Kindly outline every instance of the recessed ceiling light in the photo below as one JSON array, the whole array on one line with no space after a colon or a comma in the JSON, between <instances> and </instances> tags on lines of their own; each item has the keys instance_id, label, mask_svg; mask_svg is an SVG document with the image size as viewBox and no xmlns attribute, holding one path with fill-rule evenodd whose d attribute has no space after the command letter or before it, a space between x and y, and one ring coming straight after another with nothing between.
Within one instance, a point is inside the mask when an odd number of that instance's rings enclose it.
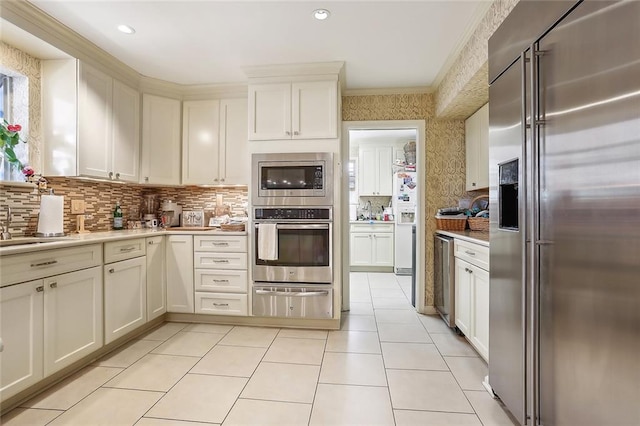
<instances>
[{"instance_id":1,"label":"recessed ceiling light","mask_svg":"<svg viewBox=\"0 0 640 426\"><path fill-rule=\"evenodd\" d=\"M134 28L127 25L122 24L117 27L119 31L120 31L126 34L133 34L136 32Z\"/></svg>"},{"instance_id":2,"label":"recessed ceiling light","mask_svg":"<svg viewBox=\"0 0 640 426\"><path fill-rule=\"evenodd\" d=\"M329 18L330 14L330 12L326 9L315 9L313 13L314 18L318 20L325 20Z\"/></svg>"}]
</instances>

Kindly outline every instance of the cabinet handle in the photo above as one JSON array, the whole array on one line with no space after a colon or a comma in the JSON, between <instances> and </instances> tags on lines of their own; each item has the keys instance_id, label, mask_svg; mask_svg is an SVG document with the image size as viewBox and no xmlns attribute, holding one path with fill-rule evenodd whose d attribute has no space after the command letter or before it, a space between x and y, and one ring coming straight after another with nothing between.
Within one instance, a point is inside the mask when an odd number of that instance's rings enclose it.
<instances>
[{"instance_id":1,"label":"cabinet handle","mask_svg":"<svg viewBox=\"0 0 640 426\"><path fill-rule=\"evenodd\" d=\"M213 262L216 263L229 263L229 260L228 259L224 259L218 260L214 259Z\"/></svg>"},{"instance_id":2,"label":"cabinet handle","mask_svg":"<svg viewBox=\"0 0 640 426\"><path fill-rule=\"evenodd\" d=\"M53 282L49 284L50 288L57 288L57 282Z\"/></svg>"},{"instance_id":3,"label":"cabinet handle","mask_svg":"<svg viewBox=\"0 0 640 426\"><path fill-rule=\"evenodd\" d=\"M465 253L471 256L475 256L476 254L477 253L467 250L466 249Z\"/></svg>"},{"instance_id":4,"label":"cabinet handle","mask_svg":"<svg viewBox=\"0 0 640 426\"><path fill-rule=\"evenodd\" d=\"M130 246L132 247L120 248L120 252L129 252L134 250L137 248L134 246Z\"/></svg>"},{"instance_id":5,"label":"cabinet handle","mask_svg":"<svg viewBox=\"0 0 640 426\"><path fill-rule=\"evenodd\" d=\"M219 179L218 178L214 178L214 182L218 182Z\"/></svg>"},{"instance_id":6,"label":"cabinet handle","mask_svg":"<svg viewBox=\"0 0 640 426\"><path fill-rule=\"evenodd\" d=\"M144 177L144 181L147 182L149 181L149 177Z\"/></svg>"},{"instance_id":7,"label":"cabinet handle","mask_svg":"<svg viewBox=\"0 0 640 426\"><path fill-rule=\"evenodd\" d=\"M211 243L215 246L229 246L229 243L227 242L213 242Z\"/></svg>"},{"instance_id":8,"label":"cabinet handle","mask_svg":"<svg viewBox=\"0 0 640 426\"><path fill-rule=\"evenodd\" d=\"M44 290L44 286L38 286L37 288L36 286L36 291L39 292L43 292Z\"/></svg>"},{"instance_id":9,"label":"cabinet handle","mask_svg":"<svg viewBox=\"0 0 640 426\"><path fill-rule=\"evenodd\" d=\"M286 133L286 135L290 136L291 134L291 132L289 131L284 132Z\"/></svg>"},{"instance_id":10,"label":"cabinet handle","mask_svg":"<svg viewBox=\"0 0 640 426\"><path fill-rule=\"evenodd\" d=\"M213 281L217 283L227 283L230 281L227 279L214 279Z\"/></svg>"},{"instance_id":11,"label":"cabinet handle","mask_svg":"<svg viewBox=\"0 0 640 426\"><path fill-rule=\"evenodd\" d=\"M115 177L117 178L115 179L119 179L120 177L120 173L116 173Z\"/></svg>"},{"instance_id":12,"label":"cabinet handle","mask_svg":"<svg viewBox=\"0 0 640 426\"><path fill-rule=\"evenodd\" d=\"M154 243L154 241L149 241L148 243L149 245L153 245Z\"/></svg>"},{"instance_id":13,"label":"cabinet handle","mask_svg":"<svg viewBox=\"0 0 640 426\"><path fill-rule=\"evenodd\" d=\"M299 135L299 132L298 131L294 131L294 135Z\"/></svg>"},{"instance_id":14,"label":"cabinet handle","mask_svg":"<svg viewBox=\"0 0 640 426\"><path fill-rule=\"evenodd\" d=\"M108 175L109 179L113 179L113 172L109 172Z\"/></svg>"},{"instance_id":15,"label":"cabinet handle","mask_svg":"<svg viewBox=\"0 0 640 426\"><path fill-rule=\"evenodd\" d=\"M32 267L48 266L51 265L59 263L56 261L58 260L51 260L53 261L49 261L33 264L29 265Z\"/></svg>"},{"instance_id":16,"label":"cabinet handle","mask_svg":"<svg viewBox=\"0 0 640 426\"><path fill-rule=\"evenodd\" d=\"M214 306L221 307L227 307L230 305L227 303L213 303Z\"/></svg>"},{"instance_id":17,"label":"cabinet handle","mask_svg":"<svg viewBox=\"0 0 640 426\"><path fill-rule=\"evenodd\" d=\"M115 273L115 269L114 268L110 268L112 269L109 269L109 273Z\"/></svg>"},{"instance_id":18,"label":"cabinet handle","mask_svg":"<svg viewBox=\"0 0 640 426\"><path fill-rule=\"evenodd\" d=\"M224 178L220 178L220 182L224 182L226 180Z\"/></svg>"}]
</instances>

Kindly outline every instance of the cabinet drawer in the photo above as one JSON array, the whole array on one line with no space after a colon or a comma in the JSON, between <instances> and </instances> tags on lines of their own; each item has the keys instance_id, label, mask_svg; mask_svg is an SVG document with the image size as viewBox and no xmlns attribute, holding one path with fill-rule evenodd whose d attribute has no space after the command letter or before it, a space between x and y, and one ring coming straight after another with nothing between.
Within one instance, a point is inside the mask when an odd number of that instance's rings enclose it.
<instances>
[{"instance_id":1,"label":"cabinet drawer","mask_svg":"<svg viewBox=\"0 0 640 426\"><path fill-rule=\"evenodd\" d=\"M246 293L248 283L246 270L227 270L197 269L195 272L195 291L221 292L242 293Z\"/></svg>"},{"instance_id":2,"label":"cabinet drawer","mask_svg":"<svg viewBox=\"0 0 640 426\"><path fill-rule=\"evenodd\" d=\"M101 265L102 261L102 245L96 244L94 245L86 245L60 249L40 251L32 253L3 256L0 261L1 265L0 272L0 285L4 286L12 284L60 274L91 267Z\"/></svg>"},{"instance_id":3,"label":"cabinet drawer","mask_svg":"<svg viewBox=\"0 0 640 426\"><path fill-rule=\"evenodd\" d=\"M138 238L136 239L130 239L104 243L104 263L106 264L114 262L133 258L143 256L146 254L146 249L145 238Z\"/></svg>"},{"instance_id":4,"label":"cabinet drawer","mask_svg":"<svg viewBox=\"0 0 640 426\"><path fill-rule=\"evenodd\" d=\"M247 253L208 253L196 252L194 260L194 268L221 269L226 269L247 270Z\"/></svg>"},{"instance_id":5,"label":"cabinet drawer","mask_svg":"<svg viewBox=\"0 0 640 426\"><path fill-rule=\"evenodd\" d=\"M247 253L247 240L246 236L195 236L194 241L194 251L219 252L234 252Z\"/></svg>"},{"instance_id":6,"label":"cabinet drawer","mask_svg":"<svg viewBox=\"0 0 640 426\"><path fill-rule=\"evenodd\" d=\"M195 295L196 302L195 313L217 315L223 315L248 316L248 300L246 294L210 293L196 292Z\"/></svg>"},{"instance_id":7,"label":"cabinet drawer","mask_svg":"<svg viewBox=\"0 0 640 426\"><path fill-rule=\"evenodd\" d=\"M372 224L364 223L362 224L351 224L350 231L354 233L394 233L394 224L392 223Z\"/></svg>"},{"instance_id":8,"label":"cabinet drawer","mask_svg":"<svg viewBox=\"0 0 640 426\"><path fill-rule=\"evenodd\" d=\"M464 260L485 270L489 271L489 249L490 248L458 239L454 239L454 256Z\"/></svg>"}]
</instances>

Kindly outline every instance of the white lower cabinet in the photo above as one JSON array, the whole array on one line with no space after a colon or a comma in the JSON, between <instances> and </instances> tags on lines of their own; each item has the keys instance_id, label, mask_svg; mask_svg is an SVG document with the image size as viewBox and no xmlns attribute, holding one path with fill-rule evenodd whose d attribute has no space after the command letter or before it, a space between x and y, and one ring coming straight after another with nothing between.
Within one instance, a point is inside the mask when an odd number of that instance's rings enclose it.
<instances>
[{"instance_id":1,"label":"white lower cabinet","mask_svg":"<svg viewBox=\"0 0 640 426\"><path fill-rule=\"evenodd\" d=\"M195 312L202 314L248 316L248 285L247 236L219 236L196 236L194 245L195 303Z\"/></svg>"},{"instance_id":2,"label":"white lower cabinet","mask_svg":"<svg viewBox=\"0 0 640 426\"><path fill-rule=\"evenodd\" d=\"M43 378L43 303L44 299L43 280L37 280L0 288L0 347L0 400L4 400L34 384Z\"/></svg>"},{"instance_id":3,"label":"white lower cabinet","mask_svg":"<svg viewBox=\"0 0 640 426\"><path fill-rule=\"evenodd\" d=\"M146 273L147 309L147 321L150 321L165 313L167 309L166 298L166 282L165 259L165 239L162 235L155 237L150 237L146 239L147 248L146 253Z\"/></svg>"},{"instance_id":4,"label":"white lower cabinet","mask_svg":"<svg viewBox=\"0 0 640 426\"><path fill-rule=\"evenodd\" d=\"M350 235L350 266L357 266L394 267L394 241L393 224L352 224Z\"/></svg>"},{"instance_id":5,"label":"white lower cabinet","mask_svg":"<svg viewBox=\"0 0 640 426\"><path fill-rule=\"evenodd\" d=\"M488 265L485 261L488 257L489 248L467 242L459 242L456 238L454 250L456 254L455 263L455 324L481 356L488 361L489 347L489 276Z\"/></svg>"},{"instance_id":6,"label":"white lower cabinet","mask_svg":"<svg viewBox=\"0 0 640 426\"><path fill-rule=\"evenodd\" d=\"M171 235L167 237L166 253L167 301L167 312L184 313L194 313L194 287L193 250L194 244L192 235Z\"/></svg>"},{"instance_id":7,"label":"white lower cabinet","mask_svg":"<svg viewBox=\"0 0 640 426\"><path fill-rule=\"evenodd\" d=\"M105 345L143 325L146 321L147 302L146 297L146 256L135 258L104 265L105 329Z\"/></svg>"}]
</instances>

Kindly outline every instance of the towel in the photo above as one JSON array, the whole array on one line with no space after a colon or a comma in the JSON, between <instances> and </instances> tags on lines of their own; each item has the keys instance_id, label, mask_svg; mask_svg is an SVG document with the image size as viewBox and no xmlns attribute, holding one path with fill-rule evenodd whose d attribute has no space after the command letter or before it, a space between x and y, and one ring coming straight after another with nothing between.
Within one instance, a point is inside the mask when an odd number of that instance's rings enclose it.
<instances>
[{"instance_id":1,"label":"towel","mask_svg":"<svg viewBox=\"0 0 640 426\"><path fill-rule=\"evenodd\" d=\"M258 253L258 258L262 260L278 260L278 249L277 224L261 224L258 225L258 245L257 249Z\"/></svg>"}]
</instances>

